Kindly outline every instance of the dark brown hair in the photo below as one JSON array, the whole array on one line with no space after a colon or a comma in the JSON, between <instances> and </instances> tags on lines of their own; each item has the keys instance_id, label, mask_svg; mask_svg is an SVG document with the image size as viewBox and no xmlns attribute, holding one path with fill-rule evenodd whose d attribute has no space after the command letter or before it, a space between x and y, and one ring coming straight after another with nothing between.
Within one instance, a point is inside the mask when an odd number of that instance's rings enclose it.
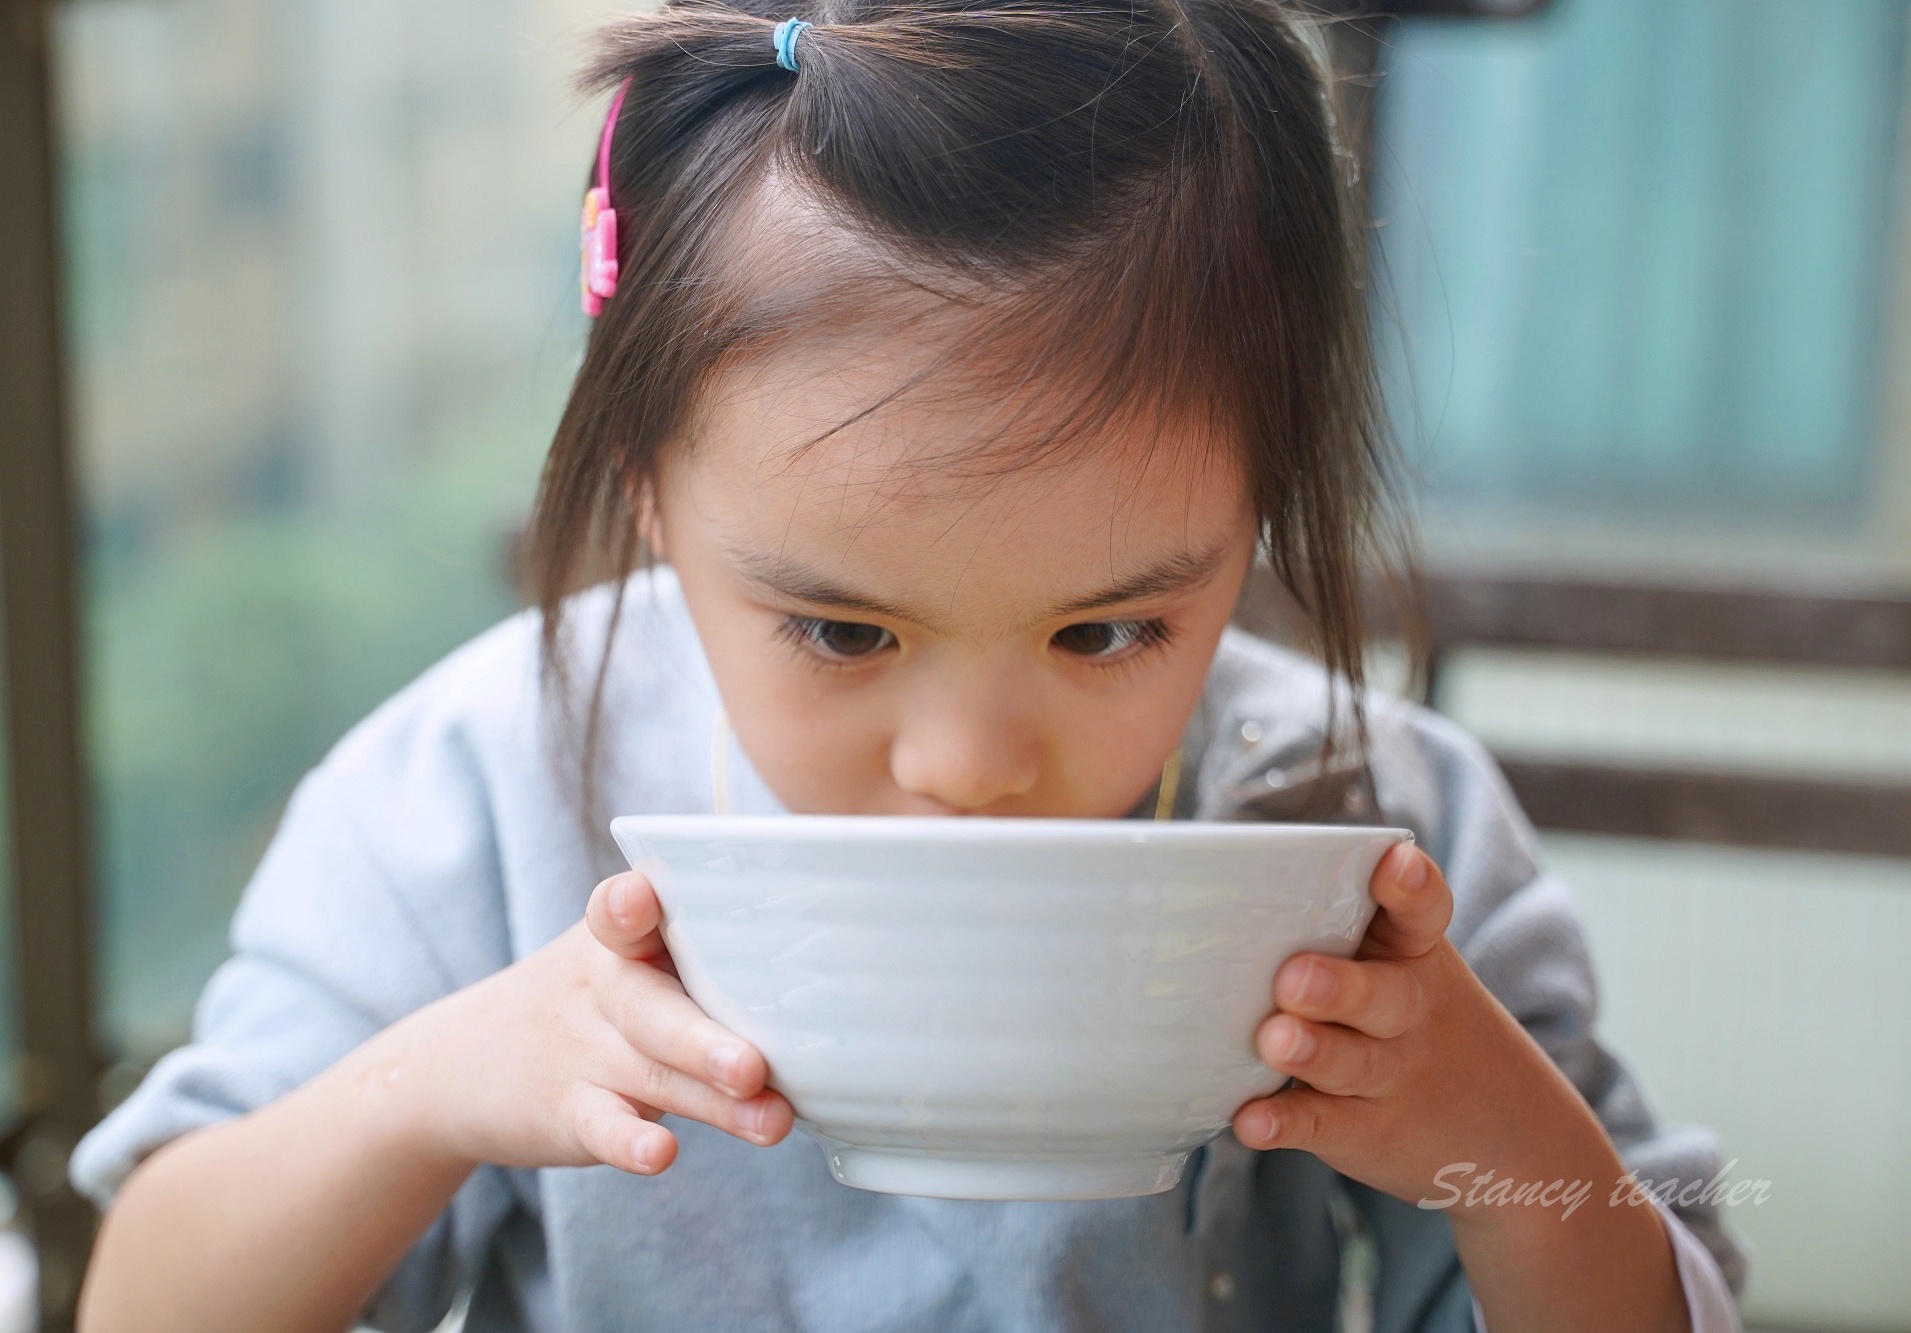
<instances>
[{"instance_id":1,"label":"dark brown hair","mask_svg":"<svg viewBox=\"0 0 1911 1333\"><path fill-rule=\"evenodd\" d=\"M568 689L562 634L565 597L591 578L628 573L640 558L634 509L667 445L682 435L710 372L828 319L867 309L878 290L939 293L988 324L967 346L1013 348L1030 377L1073 376L1083 421L1139 406L1204 413L1240 445L1271 566L1300 607L1328 669L1357 686L1362 677L1358 584L1389 478L1366 327L1365 254L1323 73L1299 16L1270 0L812 0L772 10L764 0L680 0L612 25L583 86L594 93L629 85L613 140L609 190L620 217L621 285L596 322L544 470L528 547L530 589L543 613L546 669ZM810 254L749 263L748 224L771 194L821 220ZM799 73L777 66L771 28L786 16L813 22L798 40ZM594 728L609 647L591 693L588 730Z\"/></svg>"}]
</instances>

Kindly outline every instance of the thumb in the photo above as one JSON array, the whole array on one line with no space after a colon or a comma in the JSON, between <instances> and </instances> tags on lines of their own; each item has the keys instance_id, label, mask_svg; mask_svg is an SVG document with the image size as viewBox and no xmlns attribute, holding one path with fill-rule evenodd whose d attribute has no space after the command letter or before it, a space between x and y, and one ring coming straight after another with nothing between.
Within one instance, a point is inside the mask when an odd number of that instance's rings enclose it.
<instances>
[{"instance_id":1,"label":"thumb","mask_svg":"<svg viewBox=\"0 0 1911 1333\"><path fill-rule=\"evenodd\" d=\"M629 871L608 878L597 885L588 901L585 917L590 932L602 946L621 957L635 961L653 958L665 951L660 934L661 907L649 881L641 872Z\"/></svg>"},{"instance_id":2,"label":"thumb","mask_svg":"<svg viewBox=\"0 0 1911 1333\"><path fill-rule=\"evenodd\" d=\"M1357 956L1363 958L1417 958L1429 952L1443 937L1453 913L1453 897L1441 871L1424 851L1407 842L1394 846L1377 866L1370 881L1370 890L1378 909Z\"/></svg>"},{"instance_id":3,"label":"thumb","mask_svg":"<svg viewBox=\"0 0 1911 1333\"><path fill-rule=\"evenodd\" d=\"M640 1114L628 1099L606 1089L587 1085L574 1099L574 1133L582 1150L598 1161L636 1175L653 1175L667 1168L677 1155L676 1138L667 1128Z\"/></svg>"}]
</instances>

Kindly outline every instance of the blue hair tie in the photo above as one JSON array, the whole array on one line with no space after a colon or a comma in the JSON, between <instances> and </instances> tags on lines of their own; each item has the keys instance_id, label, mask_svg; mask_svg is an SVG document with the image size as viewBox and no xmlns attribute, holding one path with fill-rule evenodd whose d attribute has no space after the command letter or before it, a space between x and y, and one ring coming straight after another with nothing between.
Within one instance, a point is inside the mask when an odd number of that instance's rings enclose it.
<instances>
[{"instance_id":1,"label":"blue hair tie","mask_svg":"<svg viewBox=\"0 0 1911 1333\"><path fill-rule=\"evenodd\" d=\"M793 73L800 69L796 54L796 43L801 32L812 26L810 22L796 18L789 18L778 23L773 32L773 43L776 54L776 62L779 67Z\"/></svg>"}]
</instances>

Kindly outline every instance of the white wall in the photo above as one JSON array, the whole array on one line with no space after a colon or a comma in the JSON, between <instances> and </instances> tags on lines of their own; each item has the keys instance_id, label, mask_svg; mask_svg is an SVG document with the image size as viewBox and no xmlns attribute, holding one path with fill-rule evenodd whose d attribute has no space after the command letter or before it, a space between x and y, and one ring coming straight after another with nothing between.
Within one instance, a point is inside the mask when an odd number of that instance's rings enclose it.
<instances>
[{"instance_id":1,"label":"white wall","mask_svg":"<svg viewBox=\"0 0 1911 1333\"><path fill-rule=\"evenodd\" d=\"M1750 1319L1809 1328L1911 1329L1911 941L1911 863L1881 859L1738 850L1554 835L1546 839L1549 861L1573 883L1583 909L1603 989L1603 1032L1640 1073L1661 1116L1714 1126L1737 1165L1729 1177L1770 1180L1769 1202L1729 1210L1729 1227L1754 1250L1745 1308Z\"/></svg>"}]
</instances>

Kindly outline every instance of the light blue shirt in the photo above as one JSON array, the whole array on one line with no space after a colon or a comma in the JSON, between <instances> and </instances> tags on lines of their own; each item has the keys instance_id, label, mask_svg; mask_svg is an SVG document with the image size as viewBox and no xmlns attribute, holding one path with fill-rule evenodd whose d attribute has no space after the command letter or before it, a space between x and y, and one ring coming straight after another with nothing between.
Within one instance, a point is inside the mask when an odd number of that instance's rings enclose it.
<instances>
[{"instance_id":1,"label":"light blue shirt","mask_svg":"<svg viewBox=\"0 0 1911 1333\"><path fill-rule=\"evenodd\" d=\"M1351 1184L1305 1153L1252 1153L1228 1135L1201 1151L1176 1191L1144 1198L1088 1203L980 1203L875 1195L837 1185L806 1138L760 1149L693 1122L672 1122L682 1153L664 1176L640 1179L609 1169L477 1170L375 1299L365 1322L395 1332L432 1329L462 1291L471 1291L470 1333L671 1330L1170 1331L1333 1328L1345 1236L1360 1231L1378 1254L1377 1331L1472 1329L1476 1314L1443 1217ZM624 865L604 832L610 813L709 812L715 687L672 574L656 570L628 582L603 709L602 807L586 818L577 809L575 761L554 744L553 707L540 683L537 617L521 614L461 648L358 725L300 785L233 921L232 952L199 1001L192 1043L172 1053L74 1152L74 1183L104 1205L142 1157L184 1132L250 1111L309 1079L387 1024L534 951L578 920L592 886ZM1221 644L1186 743L1178 816L1211 819L1324 817L1407 826L1446 871L1457 900L1451 935L1480 976L1585 1093L1634 1169L1651 1178L1710 1179L1721 1163L1708 1132L1656 1125L1626 1069L1593 1038L1594 976L1567 890L1539 870L1532 833L1481 747L1439 716L1375 698L1366 766L1321 764L1327 681L1314 664L1232 630ZM1743 1261L1703 1204L1670 1228L1699 1333L1736 1328L1721 1273L1740 1279ZM614 601L608 586L580 596L572 623L578 662L595 663ZM738 749L727 757L738 812L780 810Z\"/></svg>"}]
</instances>

